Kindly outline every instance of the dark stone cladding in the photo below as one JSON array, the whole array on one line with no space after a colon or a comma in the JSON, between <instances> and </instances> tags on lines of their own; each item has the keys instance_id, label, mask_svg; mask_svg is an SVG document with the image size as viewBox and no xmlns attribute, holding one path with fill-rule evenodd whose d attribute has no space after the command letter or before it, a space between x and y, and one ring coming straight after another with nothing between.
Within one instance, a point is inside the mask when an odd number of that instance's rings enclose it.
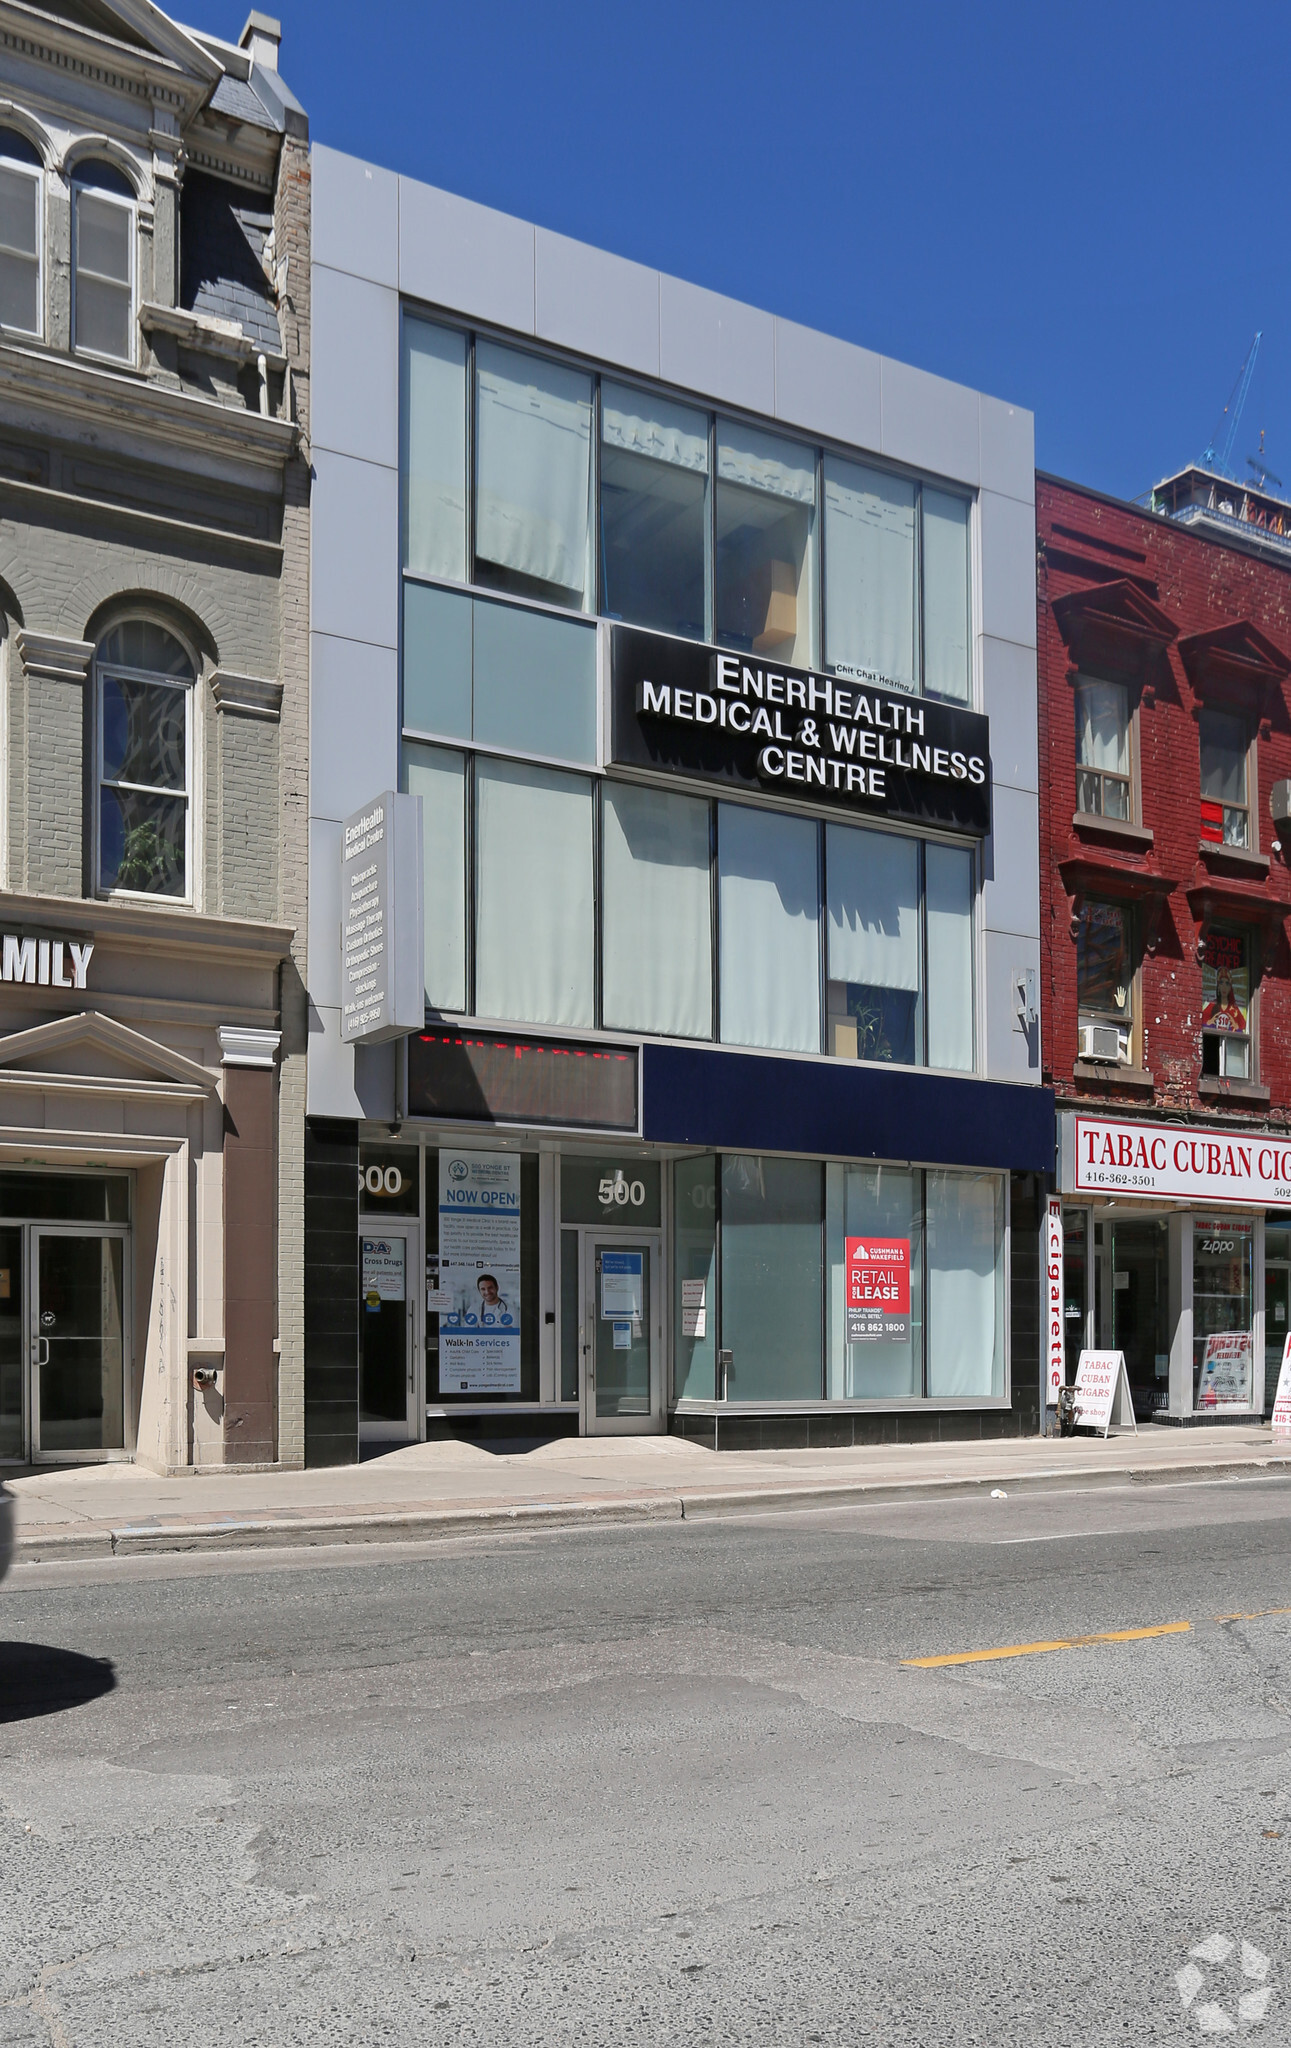
<instances>
[{"instance_id":1,"label":"dark stone cladding","mask_svg":"<svg viewBox=\"0 0 1291 2048\"><path fill-rule=\"evenodd\" d=\"M884 1412L824 1409L810 1414L775 1414L740 1409L701 1413L673 1412L669 1417L669 1431L716 1451L838 1448L940 1442L997 1440L1038 1435L1041 1327L1040 1264L1045 1182L1038 1174L1018 1174L1010 1178L1011 1263L1010 1270L1010 1336L1011 1400L1008 1409L970 1410L907 1409Z\"/></svg>"},{"instance_id":2,"label":"dark stone cladding","mask_svg":"<svg viewBox=\"0 0 1291 2048\"><path fill-rule=\"evenodd\" d=\"M358 1410L359 1380L358 1123L339 1120L306 1119L304 1177L304 1340L305 1464L311 1466L354 1464L359 1457Z\"/></svg>"},{"instance_id":3,"label":"dark stone cladding","mask_svg":"<svg viewBox=\"0 0 1291 2048\"><path fill-rule=\"evenodd\" d=\"M839 1158L867 1158L1023 1172L1052 1173L1055 1153L1054 1095L1050 1089L902 1070L887 1070L847 1061L781 1058L684 1045L648 1043L643 1048L643 1135L648 1141L678 1143L744 1153L781 1152Z\"/></svg>"}]
</instances>

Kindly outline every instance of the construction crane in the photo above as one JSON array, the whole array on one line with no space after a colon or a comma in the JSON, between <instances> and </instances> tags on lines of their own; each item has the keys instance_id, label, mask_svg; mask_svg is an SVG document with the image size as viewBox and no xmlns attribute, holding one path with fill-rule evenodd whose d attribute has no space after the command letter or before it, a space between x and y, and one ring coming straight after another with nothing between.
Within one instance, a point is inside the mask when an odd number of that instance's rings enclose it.
<instances>
[{"instance_id":1,"label":"construction crane","mask_svg":"<svg viewBox=\"0 0 1291 2048\"><path fill-rule=\"evenodd\" d=\"M1246 403L1263 333L1258 330L1249 349L1234 389L1208 444L1202 455L1200 466L1236 481L1229 466L1238 426ZM1216 444L1223 432L1223 444L1217 451Z\"/></svg>"}]
</instances>

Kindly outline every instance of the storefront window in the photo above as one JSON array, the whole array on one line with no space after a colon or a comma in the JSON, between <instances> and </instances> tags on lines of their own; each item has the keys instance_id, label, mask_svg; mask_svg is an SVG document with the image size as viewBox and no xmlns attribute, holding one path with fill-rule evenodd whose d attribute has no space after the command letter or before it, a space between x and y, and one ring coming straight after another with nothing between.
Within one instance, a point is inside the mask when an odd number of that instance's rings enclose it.
<instances>
[{"instance_id":1,"label":"storefront window","mask_svg":"<svg viewBox=\"0 0 1291 2048\"><path fill-rule=\"evenodd\" d=\"M1193 1217L1193 1289L1194 1409L1250 1407L1253 1388L1253 1222L1249 1218Z\"/></svg>"},{"instance_id":2,"label":"storefront window","mask_svg":"<svg viewBox=\"0 0 1291 2048\"><path fill-rule=\"evenodd\" d=\"M591 609L590 511L592 380L586 373L480 339L476 344L476 581L498 589L578 610Z\"/></svg>"},{"instance_id":3,"label":"storefront window","mask_svg":"<svg viewBox=\"0 0 1291 2048\"><path fill-rule=\"evenodd\" d=\"M716 558L716 634L719 644L794 665L809 666L814 658L815 626L814 524L815 520L815 455L812 449L751 428L719 422L717 450Z\"/></svg>"},{"instance_id":4,"label":"storefront window","mask_svg":"<svg viewBox=\"0 0 1291 2048\"><path fill-rule=\"evenodd\" d=\"M539 1155L456 1147L426 1150L426 1275L428 1287L452 1298L452 1308L427 1314L426 1394L429 1405L457 1406L539 1400Z\"/></svg>"},{"instance_id":5,"label":"storefront window","mask_svg":"<svg viewBox=\"0 0 1291 2048\"><path fill-rule=\"evenodd\" d=\"M677 1161L674 1168L674 1391L677 1399L714 1399L718 1317L716 1297L717 1187L717 1161L711 1154Z\"/></svg>"},{"instance_id":6,"label":"storefront window","mask_svg":"<svg viewBox=\"0 0 1291 2048\"><path fill-rule=\"evenodd\" d=\"M1247 935L1239 931L1211 928L1206 934L1202 970L1202 1073L1240 1080L1252 1079L1250 1024L1251 986Z\"/></svg>"},{"instance_id":7,"label":"storefront window","mask_svg":"<svg viewBox=\"0 0 1291 2048\"><path fill-rule=\"evenodd\" d=\"M560 1161L561 1217L564 1224L592 1224L658 1229L661 1221L661 1167L658 1161L639 1157L593 1156L565 1153Z\"/></svg>"},{"instance_id":8,"label":"storefront window","mask_svg":"<svg viewBox=\"0 0 1291 2048\"><path fill-rule=\"evenodd\" d=\"M722 1162L721 1205L721 1268L722 1346L732 1353L726 1392L729 1400L819 1400L822 1395L822 1167L813 1160L728 1155Z\"/></svg>"},{"instance_id":9,"label":"storefront window","mask_svg":"<svg viewBox=\"0 0 1291 2048\"><path fill-rule=\"evenodd\" d=\"M607 617L701 640L707 633L708 415L605 380L601 388L601 434L602 610Z\"/></svg>"},{"instance_id":10,"label":"storefront window","mask_svg":"<svg viewBox=\"0 0 1291 2048\"><path fill-rule=\"evenodd\" d=\"M1086 1209L1063 1208L1063 1321L1065 1376L1067 1385L1074 1385L1080 1351L1088 1347L1088 1317L1087 1313L1090 1217Z\"/></svg>"},{"instance_id":11,"label":"storefront window","mask_svg":"<svg viewBox=\"0 0 1291 2048\"><path fill-rule=\"evenodd\" d=\"M1264 1271L1265 1339L1264 1374L1264 1414L1271 1414L1276 1394L1284 1349L1291 1325L1291 1225L1284 1216L1266 1218Z\"/></svg>"},{"instance_id":12,"label":"storefront window","mask_svg":"<svg viewBox=\"0 0 1291 2048\"><path fill-rule=\"evenodd\" d=\"M384 1145L366 1144L360 1147L359 1182L359 1207L372 1216L384 1214L405 1217L417 1217L420 1206L420 1156L417 1147L389 1143Z\"/></svg>"},{"instance_id":13,"label":"storefront window","mask_svg":"<svg viewBox=\"0 0 1291 2048\"><path fill-rule=\"evenodd\" d=\"M1000 1176L937 1171L926 1174L926 1227L928 1351L927 1390L930 1397L995 1397L1002 1394L1004 1382L1004 1264L1003 1260L1004 1182Z\"/></svg>"},{"instance_id":14,"label":"storefront window","mask_svg":"<svg viewBox=\"0 0 1291 2048\"><path fill-rule=\"evenodd\" d=\"M706 801L634 786L606 784L602 804L602 1018L607 1027L708 1039L712 1033L712 973L710 807Z\"/></svg>"},{"instance_id":15,"label":"storefront window","mask_svg":"<svg viewBox=\"0 0 1291 2048\"><path fill-rule=\"evenodd\" d=\"M826 1167L827 1316L827 1393L830 1400L917 1398L923 1391L923 1267L919 1175L902 1167L830 1164ZM871 1316L853 1318L851 1329L860 1341L849 1342L847 1275L849 1241L855 1253L858 1239L865 1254L896 1253L890 1268L905 1272L909 1306L901 1300Z\"/></svg>"},{"instance_id":16,"label":"storefront window","mask_svg":"<svg viewBox=\"0 0 1291 2048\"><path fill-rule=\"evenodd\" d=\"M404 319L401 436L401 474L404 566L416 572L463 582L466 577L466 336L410 317Z\"/></svg>"}]
</instances>

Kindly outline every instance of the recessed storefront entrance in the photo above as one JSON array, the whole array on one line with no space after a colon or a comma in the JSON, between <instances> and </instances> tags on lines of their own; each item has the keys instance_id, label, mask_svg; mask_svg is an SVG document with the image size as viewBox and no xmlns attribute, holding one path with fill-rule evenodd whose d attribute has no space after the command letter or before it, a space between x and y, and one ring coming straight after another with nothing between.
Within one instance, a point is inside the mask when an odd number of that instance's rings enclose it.
<instances>
[{"instance_id":1,"label":"recessed storefront entrance","mask_svg":"<svg viewBox=\"0 0 1291 2048\"><path fill-rule=\"evenodd\" d=\"M384 1224L363 1232L360 1242L360 1425L363 1439L378 1442L405 1442L420 1435L417 1407L420 1355L418 1306L420 1290L420 1234L416 1226L401 1227Z\"/></svg>"},{"instance_id":2,"label":"recessed storefront entrance","mask_svg":"<svg viewBox=\"0 0 1291 2048\"><path fill-rule=\"evenodd\" d=\"M130 1283L129 1179L124 1175L0 1173L0 1203L41 1219L0 1222L0 1460L40 1462L108 1458L126 1453L130 1356Z\"/></svg>"}]
</instances>

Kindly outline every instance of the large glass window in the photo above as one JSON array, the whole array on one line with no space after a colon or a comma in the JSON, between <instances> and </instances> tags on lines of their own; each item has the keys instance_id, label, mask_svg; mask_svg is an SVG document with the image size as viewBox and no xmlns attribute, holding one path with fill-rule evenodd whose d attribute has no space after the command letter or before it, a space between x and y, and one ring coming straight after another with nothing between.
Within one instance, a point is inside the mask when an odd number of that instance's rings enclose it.
<instances>
[{"instance_id":1,"label":"large glass window","mask_svg":"<svg viewBox=\"0 0 1291 2048\"><path fill-rule=\"evenodd\" d=\"M467 739L517 752L592 763L597 753L597 651L595 626L546 613L409 581L404 585L403 720L405 733Z\"/></svg>"},{"instance_id":2,"label":"large glass window","mask_svg":"<svg viewBox=\"0 0 1291 2048\"><path fill-rule=\"evenodd\" d=\"M466 578L466 378L467 342L464 334L409 317L404 320L401 437L401 471L404 565L417 572L462 581Z\"/></svg>"},{"instance_id":3,"label":"large glass window","mask_svg":"<svg viewBox=\"0 0 1291 2048\"><path fill-rule=\"evenodd\" d=\"M76 349L126 361L134 360L133 299L135 222L134 195L124 175L109 164L94 162L78 166L73 183L73 323Z\"/></svg>"},{"instance_id":4,"label":"large glass window","mask_svg":"<svg viewBox=\"0 0 1291 2048\"><path fill-rule=\"evenodd\" d=\"M719 956L721 1037L726 1043L816 1052L820 1046L819 883L817 829L812 821L742 806L718 805Z\"/></svg>"},{"instance_id":5,"label":"large glass window","mask_svg":"<svg viewBox=\"0 0 1291 2048\"><path fill-rule=\"evenodd\" d=\"M1197 1412L1250 1407L1254 1394L1253 1362L1253 1224L1250 1218L1222 1216L1193 1218L1193 1291L1194 1405Z\"/></svg>"},{"instance_id":6,"label":"large glass window","mask_svg":"<svg viewBox=\"0 0 1291 2048\"><path fill-rule=\"evenodd\" d=\"M822 1167L810 1160L728 1155L722 1161L721 1228L722 1347L732 1353L726 1386L728 1400L818 1400L823 1394L822 1351L823 1264L822 1253Z\"/></svg>"},{"instance_id":7,"label":"large glass window","mask_svg":"<svg viewBox=\"0 0 1291 2048\"><path fill-rule=\"evenodd\" d=\"M969 511L968 500L924 486L921 490L923 623L923 686L926 694L966 703L970 698L971 678L969 635Z\"/></svg>"},{"instance_id":8,"label":"large glass window","mask_svg":"<svg viewBox=\"0 0 1291 2048\"><path fill-rule=\"evenodd\" d=\"M1203 708L1199 718L1200 741L1201 839L1205 842L1243 848L1252 846L1248 791L1248 763L1249 731L1245 719L1232 713Z\"/></svg>"},{"instance_id":9,"label":"large glass window","mask_svg":"<svg viewBox=\"0 0 1291 2048\"><path fill-rule=\"evenodd\" d=\"M1004 1391L1004 1183L1001 1176L934 1170L925 1174L928 1351L927 1388L929 1397L999 1397Z\"/></svg>"},{"instance_id":10,"label":"large glass window","mask_svg":"<svg viewBox=\"0 0 1291 2048\"><path fill-rule=\"evenodd\" d=\"M928 842L925 847L925 878L927 989L926 1013L928 1062L932 1067L961 1071L973 1070L975 993L973 932L974 856L972 850Z\"/></svg>"},{"instance_id":11,"label":"large glass window","mask_svg":"<svg viewBox=\"0 0 1291 2048\"><path fill-rule=\"evenodd\" d=\"M720 645L806 667L815 659L815 456L811 449L752 428L719 423L717 450L716 558L716 633Z\"/></svg>"},{"instance_id":12,"label":"large glass window","mask_svg":"<svg viewBox=\"0 0 1291 2048\"><path fill-rule=\"evenodd\" d=\"M923 1270L919 1175L901 1166L828 1164L826 1170L826 1191L828 1282L828 1396L832 1399L886 1399L919 1397L923 1390ZM846 1251L848 1239L906 1248L910 1299L904 1334L884 1332L849 1344L846 1308Z\"/></svg>"},{"instance_id":13,"label":"large glass window","mask_svg":"<svg viewBox=\"0 0 1291 2048\"><path fill-rule=\"evenodd\" d=\"M1075 707L1077 746L1077 784L1076 807L1079 812L1128 821L1131 813L1130 717L1128 691L1124 685L1081 677L1075 688Z\"/></svg>"},{"instance_id":14,"label":"large glass window","mask_svg":"<svg viewBox=\"0 0 1291 2048\"><path fill-rule=\"evenodd\" d=\"M590 524L592 379L582 372L482 340L476 343L476 580L506 591L585 611L592 606Z\"/></svg>"},{"instance_id":15,"label":"large glass window","mask_svg":"<svg viewBox=\"0 0 1291 2048\"><path fill-rule=\"evenodd\" d=\"M601 462L602 610L607 616L661 631L702 639L707 631L708 415L605 381L601 388Z\"/></svg>"},{"instance_id":16,"label":"large glass window","mask_svg":"<svg viewBox=\"0 0 1291 2048\"><path fill-rule=\"evenodd\" d=\"M477 845L476 860L476 1013L482 1016L538 1024L591 1027L595 1022L592 791L586 778L510 762L479 760L476 766Z\"/></svg>"},{"instance_id":17,"label":"large glass window","mask_svg":"<svg viewBox=\"0 0 1291 2048\"><path fill-rule=\"evenodd\" d=\"M607 1027L706 1039L712 1033L712 965L710 853L710 807L706 801L628 785L606 785L603 792L602 925L603 1021Z\"/></svg>"},{"instance_id":18,"label":"large glass window","mask_svg":"<svg viewBox=\"0 0 1291 2048\"><path fill-rule=\"evenodd\" d=\"M130 621L115 629L100 646L96 663L98 766L98 886L102 889L186 899L190 892L190 694L195 672L190 655L174 637L149 621Z\"/></svg>"},{"instance_id":19,"label":"large glass window","mask_svg":"<svg viewBox=\"0 0 1291 2048\"><path fill-rule=\"evenodd\" d=\"M826 596L825 621L825 658L829 665L846 673L869 672L908 690L915 688L915 485L910 481L828 455L824 461Z\"/></svg>"},{"instance_id":20,"label":"large glass window","mask_svg":"<svg viewBox=\"0 0 1291 2048\"><path fill-rule=\"evenodd\" d=\"M428 1006L458 1012L466 1010L466 759L461 753L406 742L404 749L405 788L423 799L423 877L425 989Z\"/></svg>"},{"instance_id":21,"label":"large glass window","mask_svg":"<svg viewBox=\"0 0 1291 2048\"><path fill-rule=\"evenodd\" d=\"M921 965L919 841L829 824L826 828L826 866L828 882L828 1002L831 1050L841 1056L911 1065L923 1062L923 1035L920 1009Z\"/></svg>"},{"instance_id":22,"label":"large glass window","mask_svg":"<svg viewBox=\"0 0 1291 2048\"><path fill-rule=\"evenodd\" d=\"M24 137L10 129L0 129L0 326L31 335L41 332L41 285L42 184L40 156Z\"/></svg>"}]
</instances>

